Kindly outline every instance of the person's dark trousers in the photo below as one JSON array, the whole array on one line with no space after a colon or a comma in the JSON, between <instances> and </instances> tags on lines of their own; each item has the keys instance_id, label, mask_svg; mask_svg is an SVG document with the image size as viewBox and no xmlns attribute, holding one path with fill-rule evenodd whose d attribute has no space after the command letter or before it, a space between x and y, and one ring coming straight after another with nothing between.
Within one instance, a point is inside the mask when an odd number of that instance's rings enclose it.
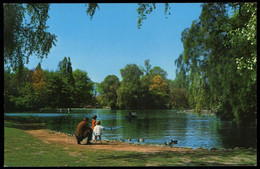
<instances>
[{"instance_id":1,"label":"person's dark trousers","mask_svg":"<svg viewBox=\"0 0 260 169\"><path fill-rule=\"evenodd\" d=\"M86 131L84 134L84 136L79 137L81 136L76 136L77 142L79 145L83 139L87 138L87 144L91 142L90 141L92 138L92 131L90 132L91 131Z\"/></svg>"}]
</instances>

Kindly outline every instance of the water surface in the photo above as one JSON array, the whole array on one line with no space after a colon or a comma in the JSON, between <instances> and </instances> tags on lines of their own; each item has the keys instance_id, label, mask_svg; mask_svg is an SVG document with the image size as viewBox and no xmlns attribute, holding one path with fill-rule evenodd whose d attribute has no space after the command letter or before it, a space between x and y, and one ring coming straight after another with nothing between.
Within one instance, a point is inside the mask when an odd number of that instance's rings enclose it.
<instances>
[{"instance_id":1,"label":"water surface","mask_svg":"<svg viewBox=\"0 0 260 169\"><path fill-rule=\"evenodd\" d=\"M180 147L188 147L197 148L201 147L209 149L215 147L220 149L223 148L246 147L256 147L256 128L253 126L239 127L232 123L226 121L222 121L214 115L203 115L199 116L195 114L187 113L180 113L176 110L141 110L135 111L137 115L137 119L130 120L125 117L128 114L129 110L114 110L92 109L72 109L71 113L59 113L55 112L45 113L34 112L26 113L7 113L4 115L27 119L36 120L46 123L48 129L70 134L74 134L78 123L85 117L91 118L93 115L97 115L97 120L101 120L101 125L107 129L103 131L102 139L118 139L116 140L122 139L126 141L130 137L132 143L137 143L139 138L144 138L144 142L140 144L163 144L164 142L168 142L172 139L178 140L178 144L174 145Z\"/></svg>"}]
</instances>

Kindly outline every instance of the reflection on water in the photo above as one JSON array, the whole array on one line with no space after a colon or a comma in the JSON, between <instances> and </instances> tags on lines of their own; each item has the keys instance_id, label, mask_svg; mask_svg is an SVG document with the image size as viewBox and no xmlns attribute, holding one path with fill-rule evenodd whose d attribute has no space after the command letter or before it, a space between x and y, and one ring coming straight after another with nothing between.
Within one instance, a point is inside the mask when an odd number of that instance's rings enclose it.
<instances>
[{"instance_id":1,"label":"reflection on water","mask_svg":"<svg viewBox=\"0 0 260 169\"><path fill-rule=\"evenodd\" d=\"M46 123L48 129L49 129L65 133L74 134L78 123L85 117L91 118L94 114L97 115L97 120L101 120L101 125L105 127L102 138L111 140L114 139L122 139L127 140L127 138L132 138L131 142L135 143L140 138L144 138L145 140L144 144L162 144L165 142L169 142L171 138L178 140L178 144L175 146L184 147L190 147L194 148L203 147L209 149L213 147L220 148L249 147L256 147L256 128L247 126L248 127L239 128L235 125L231 123L222 121L213 115L205 115L197 116L196 114L184 113L177 113L177 110L143 110L135 111L138 118L130 120L125 117L129 111L123 110L82 109L72 110L71 114L61 113L8 113L4 115L35 120L38 120Z\"/></svg>"}]
</instances>

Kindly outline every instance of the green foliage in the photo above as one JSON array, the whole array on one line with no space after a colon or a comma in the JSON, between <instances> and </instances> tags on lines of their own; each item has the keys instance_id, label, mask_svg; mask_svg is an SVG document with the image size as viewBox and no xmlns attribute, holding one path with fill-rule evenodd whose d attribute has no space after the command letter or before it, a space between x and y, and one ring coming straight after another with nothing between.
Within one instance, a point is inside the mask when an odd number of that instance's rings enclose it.
<instances>
[{"instance_id":1,"label":"green foliage","mask_svg":"<svg viewBox=\"0 0 260 169\"><path fill-rule=\"evenodd\" d=\"M92 104L91 103L92 97L93 85L94 85L93 83L88 76L87 72L76 69L77 70L73 71L73 76L75 80L75 98L74 96L75 106L78 107L83 107L86 105Z\"/></svg>"},{"instance_id":2,"label":"green foliage","mask_svg":"<svg viewBox=\"0 0 260 169\"><path fill-rule=\"evenodd\" d=\"M133 108L135 109L139 107L140 103L139 101L140 97L140 92L139 90L141 85L140 82L140 78L142 74L142 72L138 67L136 64L127 64L125 68L120 70L121 75L123 80L122 81L117 93L118 97L117 102L119 108Z\"/></svg>"},{"instance_id":3,"label":"green foliage","mask_svg":"<svg viewBox=\"0 0 260 169\"><path fill-rule=\"evenodd\" d=\"M176 97L180 96L172 96L179 93L170 92L176 88L172 85L170 90L167 77L167 72L161 68L157 66L152 68L153 67L149 64L149 60L145 60L144 64L144 68L140 68L134 64L130 64L125 67L125 69L121 69L121 75L123 79L117 91L117 106L121 109L159 109L172 108L172 102L171 98ZM176 104L175 103L175 107L183 107ZM186 99L186 94L182 96ZM178 102L179 105L183 103ZM145 72L145 74L142 73Z\"/></svg>"},{"instance_id":4,"label":"green foliage","mask_svg":"<svg viewBox=\"0 0 260 169\"><path fill-rule=\"evenodd\" d=\"M151 14L156 8L156 3L138 3L138 8L136 10L138 13L139 14L137 23L138 29L140 29L142 25L144 20L147 19L147 15ZM88 7L86 12L88 16L89 14L91 21L96 11L96 9L100 9L98 4L96 3L87 3L89 4L85 4L85 6L89 6ZM171 15L171 13L167 11L171 8L168 3L165 3L164 8L164 14L167 15ZM166 17L167 19L167 16Z\"/></svg>"},{"instance_id":5,"label":"green foliage","mask_svg":"<svg viewBox=\"0 0 260 169\"><path fill-rule=\"evenodd\" d=\"M40 64L37 65L36 69L30 70L23 68L22 71L11 72L11 68L5 68L4 76L5 88L4 93L5 103L4 107L6 112L14 111L33 110L41 108L58 108L81 107L88 105L98 105L109 106L113 109L115 108L126 109L162 109L176 107L182 107L187 104L180 101L186 99L182 92L172 92L178 90L182 90L180 87L174 86L169 87L169 81L166 77L168 73L159 67L153 67L149 64L149 60L145 60L145 68L142 69L135 64L129 64L119 71L121 71L122 81L120 82L118 77L114 75L108 75L100 84L92 82L85 71L77 70L73 71L70 58L64 57L64 59L59 63L57 72L42 70ZM182 97L177 101L172 98L177 98Z\"/></svg>"},{"instance_id":6,"label":"green foliage","mask_svg":"<svg viewBox=\"0 0 260 169\"><path fill-rule=\"evenodd\" d=\"M103 104L104 104L111 107L112 109L116 108L117 98L117 93L116 93L120 85L120 83L118 77L114 75L109 75L103 80L105 81L101 82L99 86L101 90L100 94L101 94L103 100Z\"/></svg>"},{"instance_id":7,"label":"green foliage","mask_svg":"<svg viewBox=\"0 0 260 169\"><path fill-rule=\"evenodd\" d=\"M57 72L46 72L46 89L47 95L48 105L45 106L53 108L60 107L66 106L64 105L63 104L63 94L62 90L64 87L64 82L63 82L61 77L60 76Z\"/></svg>"},{"instance_id":8,"label":"green foliage","mask_svg":"<svg viewBox=\"0 0 260 169\"><path fill-rule=\"evenodd\" d=\"M48 26L46 26L46 22L49 17L48 13L49 9L49 4L41 3L30 3L26 4L16 3L3 3L4 19L4 60L5 64L9 64L13 68L17 68L24 64L29 62L29 56L33 54L40 58L47 57L53 45L55 45L56 37L55 35L48 32Z\"/></svg>"},{"instance_id":9,"label":"green foliage","mask_svg":"<svg viewBox=\"0 0 260 169\"><path fill-rule=\"evenodd\" d=\"M198 111L204 108L218 108L220 117L227 119L231 119L235 117L239 123L248 122L254 122L256 111L256 35L256 3L206 3L203 7L199 20L192 23L191 27L184 30L182 34L182 40L184 48L183 52L175 62L177 66L176 77L181 81L181 85L185 86L188 92L189 104ZM229 10L232 10L233 15L229 16Z\"/></svg>"},{"instance_id":10,"label":"green foliage","mask_svg":"<svg viewBox=\"0 0 260 169\"><path fill-rule=\"evenodd\" d=\"M25 86L21 88L20 87L19 93L19 97L16 98L16 105L19 110L30 110L36 108L37 103L38 99L37 95L34 89L34 87L32 83L26 82Z\"/></svg>"},{"instance_id":11,"label":"green foliage","mask_svg":"<svg viewBox=\"0 0 260 169\"><path fill-rule=\"evenodd\" d=\"M137 23L138 29L140 29L143 23L143 20L147 19L147 15L148 15L153 12L153 10L157 9L156 8L156 4L154 3L138 3L139 7L138 7L137 11L139 15L138 17L138 21ZM168 12L169 8L170 10L169 4L167 3L165 3L165 9L164 14L166 15L167 13L167 11L169 16L172 13Z\"/></svg>"},{"instance_id":12,"label":"green foliage","mask_svg":"<svg viewBox=\"0 0 260 169\"><path fill-rule=\"evenodd\" d=\"M5 87L4 94L5 102L4 107L6 112L15 111L31 110L35 110L41 108L55 108L82 107L88 104L93 104L93 83L88 76L86 72L79 70L75 70L73 73L70 60L65 57L59 65L59 71L51 72L46 70L42 70L39 63L35 70L28 70L27 68L23 68L22 71L18 71L12 72L10 68L6 68L4 74L4 82Z\"/></svg>"},{"instance_id":13,"label":"green foliage","mask_svg":"<svg viewBox=\"0 0 260 169\"><path fill-rule=\"evenodd\" d=\"M95 13L96 9L99 9L99 7L97 3L89 3L88 6L87 12L86 10L87 15L90 15L91 21Z\"/></svg>"},{"instance_id":14,"label":"green foliage","mask_svg":"<svg viewBox=\"0 0 260 169\"><path fill-rule=\"evenodd\" d=\"M177 78L173 81L169 81L168 83L169 89L169 107L172 108L184 108L189 107L188 99L187 97L187 93L186 89L182 87L181 83Z\"/></svg>"},{"instance_id":15,"label":"green foliage","mask_svg":"<svg viewBox=\"0 0 260 169\"><path fill-rule=\"evenodd\" d=\"M153 67L150 71L151 76L154 77L158 75L160 75L165 81L167 77L167 72L158 66L154 66L156 67Z\"/></svg>"}]
</instances>

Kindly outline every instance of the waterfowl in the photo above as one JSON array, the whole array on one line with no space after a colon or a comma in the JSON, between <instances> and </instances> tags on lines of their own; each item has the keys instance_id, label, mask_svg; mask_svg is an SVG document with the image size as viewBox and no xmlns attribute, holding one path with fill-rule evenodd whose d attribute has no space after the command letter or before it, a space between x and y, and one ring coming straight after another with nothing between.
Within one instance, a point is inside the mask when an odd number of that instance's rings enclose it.
<instances>
[{"instance_id":1,"label":"waterfowl","mask_svg":"<svg viewBox=\"0 0 260 169\"><path fill-rule=\"evenodd\" d=\"M138 142L144 142L144 138L140 138L142 139L138 139Z\"/></svg>"},{"instance_id":2,"label":"waterfowl","mask_svg":"<svg viewBox=\"0 0 260 169\"><path fill-rule=\"evenodd\" d=\"M173 144L177 144L178 140L175 140L171 139L171 143Z\"/></svg>"},{"instance_id":3,"label":"waterfowl","mask_svg":"<svg viewBox=\"0 0 260 169\"><path fill-rule=\"evenodd\" d=\"M171 141L167 143L168 142L164 142L164 144L168 146L172 146L172 144L177 144L178 140L175 140L171 139Z\"/></svg>"},{"instance_id":4,"label":"waterfowl","mask_svg":"<svg viewBox=\"0 0 260 169\"><path fill-rule=\"evenodd\" d=\"M137 117L135 112L129 112L127 116L126 114L126 118L131 119L133 119Z\"/></svg>"},{"instance_id":5,"label":"waterfowl","mask_svg":"<svg viewBox=\"0 0 260 169\"><path fill-rule=\"evenodd\" d=\"M172 144L169 142L165 142L163 143L167 146L171 146Z\"/></svg>"},{"instance_id":6,"label":"waterfowl","mask_svg":"<svg viewBox=\"0 0 260 169\"><path fill-rule=\"evenodd\" d=\"M131 141L131 138L126 139L129 141Z\"/></svg>"}]
</instances>

